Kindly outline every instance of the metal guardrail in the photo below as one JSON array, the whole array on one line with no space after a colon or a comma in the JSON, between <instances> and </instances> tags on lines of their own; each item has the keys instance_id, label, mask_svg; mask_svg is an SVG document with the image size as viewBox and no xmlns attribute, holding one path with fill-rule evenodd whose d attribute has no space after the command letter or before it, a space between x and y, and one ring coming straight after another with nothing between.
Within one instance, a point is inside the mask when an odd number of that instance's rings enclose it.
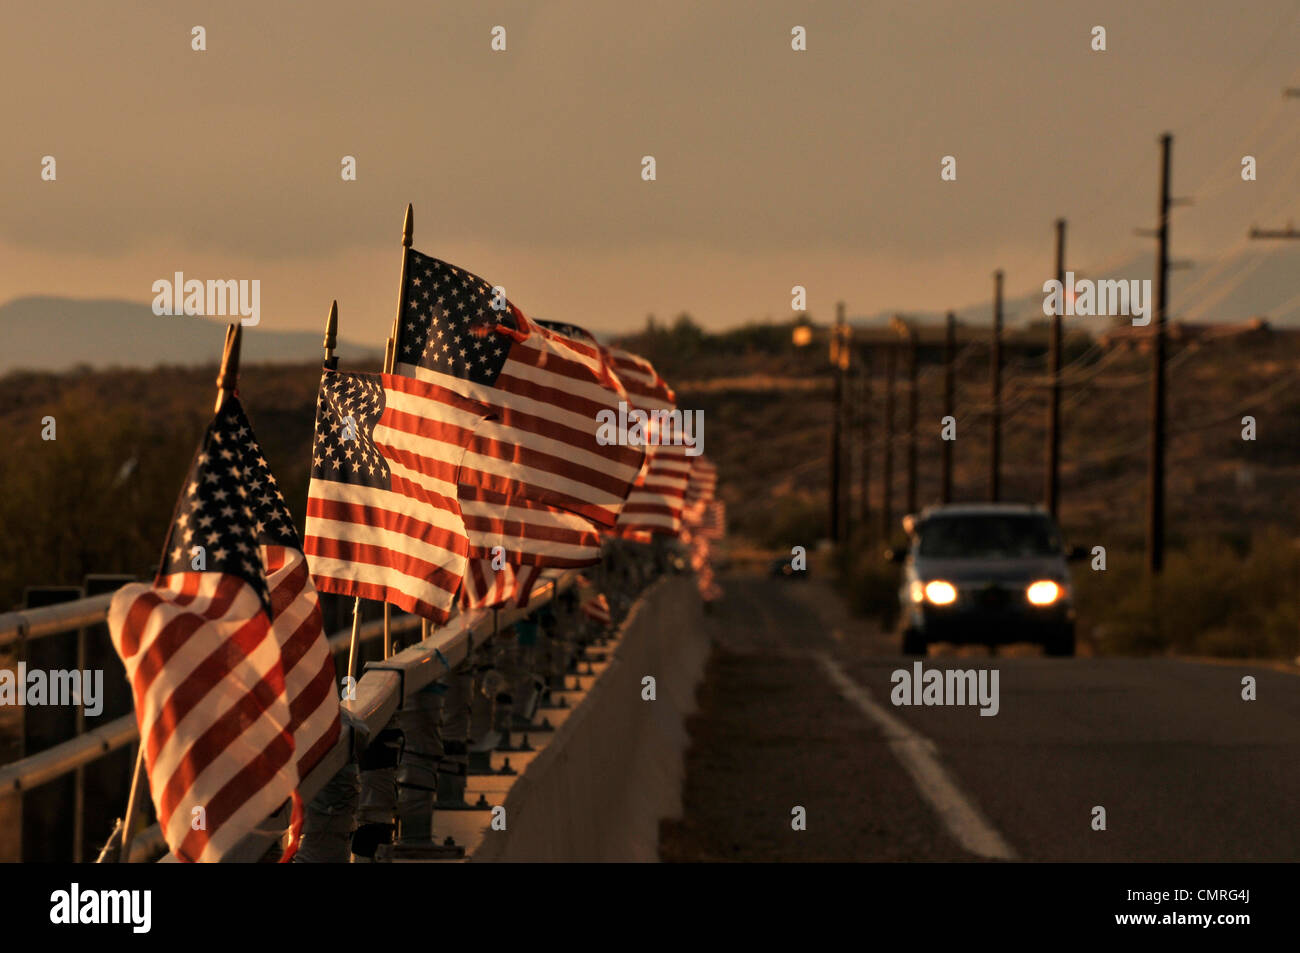
<instances>
[{"instance_id":1,"label":"metal guardrail","mask_svg":"<svg viewBox=\"0 0 1300 953\"><path fill-rule=\"evenodd\" d=\"M27 791L52 781L111 752L131 744L139 737L134 712L100 726L74 738L4 766L0 766L0 793L14 793Z\"/></svg>"},{"instance_id":2,"label":"metal guardrail","mask_svg":"<svg viewBox=\"0 0 1300 953\"><path fill-rule=\"evenodd\" d=\"M475 647L549 602L576 582L577 572L572 570L560 574L546 573L534 589L527 607L461 612L426 639L382 661L368 663L356 686L354 699L343 702L344 729L338 741L299 788L304 800L310 800L348 761L385 727L408 697L458 668L472 653ZM30 791L138 740L138 728L134 712L57 745L0 768L0 794ZM104 623L114 592L92 597L45 607L0 614L0 647ZM261 857L287 826L287 818L271 817L265 827L246 836L230 856L230 860L254 860ZM139 834L131 852L133 859L143 852L141 847L162 842L156 824ZM422 627L420 617L406 615L391 618L390 633L402 633ZM358 641L367 641L383 636L383 620L373 620L359 626ZM349 650L351 627L327 637L332 654Z\"/></svg>"},{"instance_id":3,"label":"metal guardrail","mask_svg":"<svg viewBox=\"0 0 1300 953\"><path fill-rule=\"evenodd\" d=\"M114 593L105 593L100 595L43 607L27 609L0 614L0 648L16 643L33 640L98 624L104 622Z\"/></svg>"},{"instance_id":4,"label":"metal guardrail","mask_svg":"<svg viewBox=\"0 0 1300 953\"><path fill-rule=\"evenodd\" d=\"M471 656L475 647L554 600L558 594L574 586L578 573L574 569L536 584L527 607L498 610L477 610L459 614L425 640L384 660L368 663L356 686L355 699L343 703L344 729L339 740L298 788L304 801L310 801L335 775L389 723L408 697L455 670ZM224 859L233 862L253 862L264 856L269 848L280 839L289 822L288 805L240 841ZM177 862L170 853L161 862Z\"/></svg>"}]
</instances>

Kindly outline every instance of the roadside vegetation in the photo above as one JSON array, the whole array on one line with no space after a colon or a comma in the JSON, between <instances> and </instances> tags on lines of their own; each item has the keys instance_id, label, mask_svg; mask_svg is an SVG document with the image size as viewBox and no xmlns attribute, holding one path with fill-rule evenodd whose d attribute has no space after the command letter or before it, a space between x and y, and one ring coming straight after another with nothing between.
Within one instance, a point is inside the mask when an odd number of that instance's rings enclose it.
<instances>
[{"instance_id":1,"label":"roadside vegetation","mask_svg":"<svg viewBox=\"0 0 1300 953\"><path fill-rule=\"evenodd\" d=\"M1293 659L1300 649L1300 335L1285 333L1254 345L1219 342L1190 352L1173 346L1169 379L1168 537L1165 579L1151 602L1142 570L1146 453L1145 354L1099 349L1079 352L1062 414L1061 524L1070 545L1107 548L1106 572L1075 564L1081 638L1104 653L1141 654L1166 652ZM210 413L215 368L12 373L0 380L0 428L7 450L0 458L0 611L17 605L26 585L77 584L89 572L152 574L183 473ZM825 554L832 394L823 327L806 348L792 345L797 319L709 333L684 314L668 322L654 322L618 343L649 357L677 391L680 408L704 411L704 451L719 467L719 493L727 503L729 531L736 544L788 556L795 545L819 556L814 570L832 572L855 609L892 625L899 569L883 560L879 528L883 379L879 354L873 365L872 454L850 453L845 472L855 522L850 542ZM301 526L319 364L245 367L240 391L267 457ZM1035 501L1042 495L1045 406L1041 353L1008 352L1004 389L1002 499ZM987 499L987 351L977 340L958 361L953 487L957 502ZM920 354L917 498L921 505L938 498L942 377L938 352ZM898 376L892 525L898 533L906 484L906 382ZM859 524L864 465L871 490L866 525ZM56 416L58 441L41 441L42 417ZM846 421L846 432L858 436L869 423L861 414ZM1242 439L1244 414L1254 417L1258 439Z\"/></svg>"}]
</instances>

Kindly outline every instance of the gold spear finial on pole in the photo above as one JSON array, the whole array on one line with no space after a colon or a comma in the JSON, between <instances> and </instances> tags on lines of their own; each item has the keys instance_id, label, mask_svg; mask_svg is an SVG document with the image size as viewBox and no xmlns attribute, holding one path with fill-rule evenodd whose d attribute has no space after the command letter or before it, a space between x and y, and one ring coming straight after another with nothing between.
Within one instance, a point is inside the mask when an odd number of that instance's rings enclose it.
<instances>
[{"instance_id":1,"label":"gold spear finial on pole","mask_svg":"<svg viewBox=\"0 0 1300 953\"><path fill-rule=\"evenodd\" d=\"M403 225L402 244L403 248L397 305L391 333L387 341L383 368L385 373L393 373L399 348L403 298L407 284L408 249L412 248L413 238L413 205L408 203ZM392 653L391 618L391 605L385 601L383 614L384 657L388 658Z\"/></svg>"},{"instance_id":2,"label":"gold spear finial on pole","mask_svg":"<svg viewBox=\"0 0 1300 953\"><path fill-rule=\"evenodd\" d=\"M214 413L219 412L226 398L234 392L238 380L242 331L242 325L237 322L227 327L221 362L216 380L218 392L214 406Z\"/></svg>"},{"instance_id":3,"label":"gold spear finial on pole","mask_svg":"<svg viewBox=\"0 0 1300 953\"><path fill-rule=\"evenodd\" d=\"M403 250L397 307L385 355L384 372L391 373L394 369L399 342L403 297L407 282L407 249L412 248L413 236L413 205L408 203L403 225L402 242Z\"/></svg>"},{"instance_id":4,"label":"gold spear finial on pole","mask_svg":"<svg viewBox=\"0 0 1300 953\"><path fill-rule=\"evenodd\" d=\"M323 345L325 354L324 365L330 369L337 369L337 358L334 353L337 345L338 321L338 307L337 300L333 300L329 312Z\"/></svg>"}]
</instances>

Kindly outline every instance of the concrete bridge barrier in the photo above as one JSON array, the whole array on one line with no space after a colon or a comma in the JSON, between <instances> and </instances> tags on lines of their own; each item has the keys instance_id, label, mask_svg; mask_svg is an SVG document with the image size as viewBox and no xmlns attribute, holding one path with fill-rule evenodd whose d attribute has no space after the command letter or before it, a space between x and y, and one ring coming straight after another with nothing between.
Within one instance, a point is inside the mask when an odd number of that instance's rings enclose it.
<instances>
[{"instance_id":1,"label":"concrete bridge barrier","mask_svg":"<svg viewBox=\"0 0 1300 953\"><path fill-rule=\"evenodd\" d=\"M659 579L640 596L621 625L614 656L581 703L511 787L505 799L506 831L487 831L471 856L471 861L657 861L659 820L680 815L684 752L688 741L684 720L695 708L695 692L709 652L701 600L693 576L670 576ZM655 678L655 701L643 700L643 678Z\"/></svg>"}]
</instances>

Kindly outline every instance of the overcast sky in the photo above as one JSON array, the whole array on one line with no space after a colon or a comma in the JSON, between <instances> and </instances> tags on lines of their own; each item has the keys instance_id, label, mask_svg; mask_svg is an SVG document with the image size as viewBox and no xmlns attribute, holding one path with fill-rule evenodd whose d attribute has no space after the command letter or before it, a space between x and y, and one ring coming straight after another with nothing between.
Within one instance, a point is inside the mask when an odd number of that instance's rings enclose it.
<instances>
[{"instance_id":1,"label":"overcast sky","mask_svg":"<svg viewBox=\"0 0 1300 953\"><path fill-rule=\"evenodd\" d=\"M31 293L151 301L153 281L181 270L190 278L260 278L263 327L318 328L337 297L344 336L379 346L395 309L402 211L416 205L415 246L502 284L525 313L620 331L685 310L711 328L790 315L790 286L807 285L810 311L824 319L841 297L853 313L959 307L987 296L995 267L1006 269L1008 295L1024 293L1051 275L1053 218L1070 218L1070 265L1095 271L1151 247L1132 230L1154 224L1159 132L1174 132L1173 191L1198 199L1174 219L1174 254L1204 259L1242 247L1248 224L1282 224L1300 210L1300 99L1283 99L1282 87L1300 84L1300 2L1004 2L656 1L644 3L549 2L31 3L6 8L0 42L3 201L0 205L0 301ZM1240 181L1242 155L1259 157L1259 182ZM939 180L942 156L957 157L957 182ZM342 156L357 156L358 181L340 180ZM641 156L656 157L658 181L641 181ZM43 155L57 158L57 182L40 180ZM506 27L508 51L491 52L490 30ZM793 26L807 27L807 52L790 50ZM1107 52L1089 49L1094 25L1107 28ZM207 52L191 51L192 26L206 27Z\"/></svg>"}]
</instances>

